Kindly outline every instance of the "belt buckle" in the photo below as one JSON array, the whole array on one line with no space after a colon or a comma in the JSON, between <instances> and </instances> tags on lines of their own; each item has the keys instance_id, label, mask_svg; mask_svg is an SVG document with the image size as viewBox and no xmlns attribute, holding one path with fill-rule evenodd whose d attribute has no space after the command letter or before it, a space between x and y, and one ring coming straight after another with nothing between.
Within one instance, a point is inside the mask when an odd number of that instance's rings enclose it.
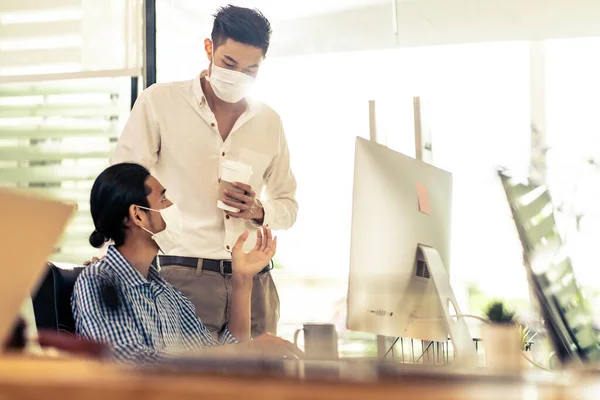
<instances>
[{"instance_id":1,"label":"belt buckle","mask_svg":"<svg viewBox=\"0 0 600 400\"><path fill-rule=\"evenodd\" d=\"M219 260L219 270L221 275L223 276L227 275L225 273L224 267L224 264L225 260Z\"/></svg>"}]
</instances>

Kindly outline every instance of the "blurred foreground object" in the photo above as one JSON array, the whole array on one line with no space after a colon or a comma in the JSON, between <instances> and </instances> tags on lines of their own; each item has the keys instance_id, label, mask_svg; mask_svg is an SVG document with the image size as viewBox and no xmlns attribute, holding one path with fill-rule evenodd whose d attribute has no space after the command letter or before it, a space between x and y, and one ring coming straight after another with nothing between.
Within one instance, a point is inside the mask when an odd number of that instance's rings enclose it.
<instances>
[{"instance_id":1,"label":"blurred foreground object","mask_svg":"<svg viewBox=\"0 0 600 400\"><path fill-rule=\"evenodd\" d=\"M26 294L36 288L45 268L46 260L53 250L76 207L66 203L34 197L5 189L0 189L0 219L2 226L0 233L0 242L2 246L0 253L0 270L5 278L0 280L0 340L4 344L20 347L27 346L27 337L35 334L35 322L28 331L27 320L32 320L31 300L24 302L27 298ZM16 330L19 334L13 335L16 320ZM21 313L21 318L16 317Z\"/></svg>"}]
</instances>

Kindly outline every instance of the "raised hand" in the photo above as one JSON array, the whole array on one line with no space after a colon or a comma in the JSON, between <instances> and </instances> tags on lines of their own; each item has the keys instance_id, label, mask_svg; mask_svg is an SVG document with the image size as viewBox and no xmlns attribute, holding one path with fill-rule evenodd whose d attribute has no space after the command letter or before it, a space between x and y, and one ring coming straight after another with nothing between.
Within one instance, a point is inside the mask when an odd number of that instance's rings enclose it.
<instances>
[{"instance_id":1,"label":"raised hand","mask_svg":"<svg viewBox=\"0 0 600 400\"><path fill-rule=\"evenodd\" d=\"M243 246L250 233L246 230L238 239L232 250L232 274L245 277L253 277L265 267L267 266L275 254L277 245L277 238L272 236L272 232L269 228L263 227L257 230L257 236L255 248L247 253L243 251Z\"/></svg>"}]
</instances>

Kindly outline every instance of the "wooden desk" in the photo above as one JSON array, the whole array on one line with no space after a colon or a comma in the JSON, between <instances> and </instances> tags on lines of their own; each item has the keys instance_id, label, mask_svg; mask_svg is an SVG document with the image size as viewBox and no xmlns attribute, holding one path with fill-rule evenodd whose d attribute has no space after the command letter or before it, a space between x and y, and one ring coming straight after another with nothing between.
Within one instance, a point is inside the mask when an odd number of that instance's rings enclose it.
<instances>
[{"instance_id":1,"label":"wooden desk","mask_svg":"<svg viewBox=\"0 0 600 400\"><path fill-rule=\"evenodd\" d=\"M600 380L593 378L582 378L567 385L559 383L530 383L510 381L495 381L476 380L472 382L425 378L406 377L394 382L364 383L303 382L285 379L183 374L160 374L107 364L68 360L41 360L6 356L0 359L0 399L63 400L77 399L94 400L157 399L170 400L199 399L222 400L263 400L280 399L291 400L326 399L330 400L387 399L391 400L406 399L448 400L460 399L499 400L520 399L524 400L595 399L600 391Z\"/></svg>"}]
</instances>

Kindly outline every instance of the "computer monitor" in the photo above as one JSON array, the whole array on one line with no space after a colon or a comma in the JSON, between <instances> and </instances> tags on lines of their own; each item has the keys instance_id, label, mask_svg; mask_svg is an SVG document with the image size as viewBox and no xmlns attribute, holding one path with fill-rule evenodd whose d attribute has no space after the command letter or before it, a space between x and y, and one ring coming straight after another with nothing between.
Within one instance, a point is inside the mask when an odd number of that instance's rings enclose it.
<instances>
[{"instance_id":1,"label":"computer monitor","mask_svg":"<svg viewBox=\"0 0 600 400\"><path fill-rule=\"evenodd\" d=\"M356 138L352 220L350 270L349 274L347 326L350 330L368 332L386 336L414 338L423 340L446 342L449 336L447 312L442 304L453 296L448 282L437 282L437 290L423 256L418 250L421 244L437 250L445 269L440 280L446 280L450 259L450 245L452 202L452 177L450 173L362 138ZM442 283L444 293L438 292Z\"/></svg>"}]
</instances>

